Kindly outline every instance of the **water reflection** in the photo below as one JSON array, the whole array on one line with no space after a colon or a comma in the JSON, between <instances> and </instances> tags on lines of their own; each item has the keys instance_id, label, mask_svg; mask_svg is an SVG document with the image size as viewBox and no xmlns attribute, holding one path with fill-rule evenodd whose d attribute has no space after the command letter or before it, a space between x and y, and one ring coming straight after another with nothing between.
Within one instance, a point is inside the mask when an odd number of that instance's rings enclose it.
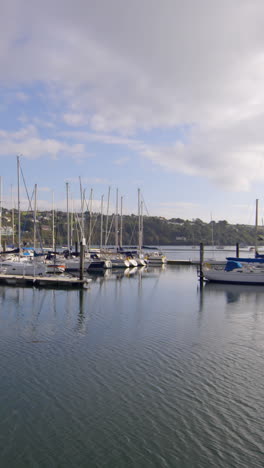
<instances>
[{"instance_id":1,"label":"water reflection","mask_svg":"<svg viewBox=\"0 0 264 468\"><path fill-rule=\"evenodd\" d=\"M125 310L128 302L133 304L133 309L137 314L137 321L141 313L143 296L151 298L161 275L166 271L166 266L158 267L153 266L149 267L144 266L139 268L115 269L88 273L92 281L88 290L59 290L2 286L0 288L0 320L4 318L7 327L15 320L19 330L23 329L27 340L38 340L41 333L53 337L62 326L74 330L78 333L85 333L87 320L92 320L96 314L103 315L106 309L106 303L115 303L120 310ZM113 283L112 287L107 287L108 283ZM145 281L146 288L142 287Z\"/></svg>"},{"instance_id":2,"label":"water reflection","mask_svg":"<svg viewBox=\"0 0 264 468\"><path fill-rule=\"evenodd\" d=\"M84 295L85 293L83 289L80 289L79 294L79 309L77 317L77 324L76 331L80 333L84 333L85 331L85 315L84 300Z\"/></svg>"},{"instance_id":3,"label":"water reflection","mask_svg":"<svg viewBox=\"0 0 264 468\"><path fill-rule=\"evenodd\" d=\"M199 323L201 323L203 318L203 313L208 307L208 305L216 307L217 305L221 304L221 299L224 299L228 311L243 313L248 311L248 308L254 307L253 312L254 320L263 315L264 288L260 285L245 285L231 284L211 283L207 283L202 287L198 287L197 289L199 296L199 304L198 315Z\"/></svg>"},{"instance_id":4,"label":"water reflection","mask_svg":"<svg viewBox=\"0 0 264 468\"><path fill-rule=\"evenodd\" d=\"M125 278L129 278L135 276L142 276L144 273L144 276L149 277L159 276L163 272L166 270L166 265L163 265L159 267L151 266L146 266L130 268L122 269L121 268L92 271L87 274L87 277L92 279L93 282L101 282L101 280L119 280Z\"/></svg>"},{"instance_id":5,"label":"water reflection","mask_svg":"<svg viewBox=\"0 0 264 468\"><path fill-rule=\"evenodd\" d=\"M255 302L259 302L263 300L264 296L264 290L263 286L259 285L244 285L232 284L210 283L206 283L202 291L205 295L211 295L215 296L225 294L227 303L238 302L242 298L255 298Z\"/></svg>"}]
</instances>

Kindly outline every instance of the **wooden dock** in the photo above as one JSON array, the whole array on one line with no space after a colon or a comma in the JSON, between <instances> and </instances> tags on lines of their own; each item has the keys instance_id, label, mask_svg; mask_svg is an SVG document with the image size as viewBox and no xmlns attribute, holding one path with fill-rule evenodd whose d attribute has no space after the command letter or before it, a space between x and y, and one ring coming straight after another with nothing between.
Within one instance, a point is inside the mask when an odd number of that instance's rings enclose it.
<instances>
[{"instance_id":1,"label":"wooden dock","mask_svg":"<svg viewBox=\"0 0 264 468\"><path fill-rule=\"evenodd\" d=\"M191 260L188 260L181 259L177 260L167 260L167 264L170 265L192 265L195 263Z\"/></svg>"},{"instance_id":2,"label":"wooden dock","mask_svg":"<svg viewBox=\"0 0 264 468\"><path fill-rule=\"evenodd\" d=\"M81 279L74 277L60 275L40 276L32 276L12 275L0 274L0 284L4 284L10 286L36 287L39 288L52 288L56 289L61 288L67 289L76 288L80 289L83 288L87 288L91 280L87 278Z\"/></svg>"}]
</instances>

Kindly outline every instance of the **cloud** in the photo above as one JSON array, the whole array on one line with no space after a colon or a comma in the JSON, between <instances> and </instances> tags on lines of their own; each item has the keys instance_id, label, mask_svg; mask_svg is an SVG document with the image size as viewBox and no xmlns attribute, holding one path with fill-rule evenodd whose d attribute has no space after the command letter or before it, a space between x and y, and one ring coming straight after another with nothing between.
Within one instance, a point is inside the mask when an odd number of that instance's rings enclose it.
<instances>
[{"instance_id":1,"label":"cloud","mask_svg":"<svg viewBox=\"0 0 264 468\"><path fill-rule=\"evenodd\" d=\"M264 139L263 134L264 80L264 32L262 24L264 4L257 0L224 0L220 2L188 0L168 0L160 2L134 0L128 4L120 0L79 0L78 6L71 0L46 1L30 0L25 5L16 0L5 5L0 20L0 63L2 84L28 85L41 82L46 86L45 95L49 102L61 109L61 119L72 127L87 125L92 132L108 135L108 144L123 144L167 170L202 176L224 187L247 191L256 180L263 179L263 161ZM20 140L5 138L0 150L2 154L22 152L33 158L42 153L56 158L60 152L85 154L83 144L70 145L56 139L31 136ZM156 128L173 129L186 124L191 126L186 140L181 141L175 136L175 142L166 146L152 145L144 139L144 133Z\"/></svg>"},{"instance_id":2,"label":"cloud","mask_svg":"<svg viewBox=\"0 0 264 468\"><path fill-rule=\"evenodd\" d=\"M261 119L256 119L253 121L246 119L245 121L233 124L229 122L229 126L224 125L216 129L196 128L192 129L187 143L177 142L173 145L160 148L149 148L143 149L142 154L146 157L167 170L172 170L191 175L196 175L208 178L219 186L233 190L243 190L247 191L254 182L263 180L264 160L264 142L262 138L262 128Z\"/></svg>"},{"instance_id":3,"label":"cloud","mask_svg":"<svg viewBox=\"0 0 264 468\"><path fill-rule=\"evenodd\" d=\"M163 209L162 210L163 216L167 218L167 219L175 217L181 217L185 219L192 219L193 217L193 213L196 212L201 212L202 208L198 203L186 202L160 202L158 205L157 215L159 211L160 212L159 208Z\"/></svg>"},{"instance_id":4,"label":"cloud","mask_svg":"<svg viewBox=\"0 0 264 468\"><path fill-rule=\"evenodd\" d=\"M115 160L114 163L115 165L120 166L125 165L130 159L130 158L126 156Z\"/></svg>"},{"instance_id":5,"label":"cloud","mask_svg":"<svg viewBox=\"0 0 264 468\"><path fill-rule=\"evenodd\" d=\"M109 181L105 180L107 179L96 177L81 177L81 181L82 185L85 184L109 184ZM66 180L70 183L75 184L80 184L80 179L75 177L73 178L69 178Z\"/></svg>"},{"instance_id":6,"label":"cloud","mask_svg":"<svg viewBox=\"0 0 264 468\"><path fill-rule=\"evenodd\" d=\"M36 159L42 156L48 156L55 159L59 157L62 153L75 158L88 156L83 145L81 144L75 144L71 145L52 138L44 138L39 135L37 130L34 126L30 125L17 131L11 132L3 130L0 130L0 156L14 155L21 154L25 157L31 159Z\"/></svg>"},{"instance_id":7,"label":"cloud","mask_svg":"<svg viewBox=\"0 0 264 468\"><path fill-rule=\"evenodd\" d=\"M78 126L76 127L82 126L88 123L88 120L86 116L82 114L72 113L67 113L63 115L63 119L66 124L73 127Z\"/></svg>"},{"instance_id":8,"label":"cloud","mask_svg":"<svg viewBox=\"0 0 264 468\"><path fill-rule=\"evenodd\" d=\"M37 190L39 192L50 192L53 190L49 187L39 187L38 185Z\"/></svg>"}]
</instances>

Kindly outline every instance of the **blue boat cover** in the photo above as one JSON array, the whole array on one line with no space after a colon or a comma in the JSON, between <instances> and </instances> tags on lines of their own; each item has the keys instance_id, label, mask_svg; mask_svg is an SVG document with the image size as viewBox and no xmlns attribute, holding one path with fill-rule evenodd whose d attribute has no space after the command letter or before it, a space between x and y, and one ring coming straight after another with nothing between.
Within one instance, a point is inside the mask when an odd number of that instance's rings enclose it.
<instances>
[{"instance_id":1,"label":"blue boat cover","mask_svg":"<svg viewBox=\"0 0 264 468\"><path fill-rule=\"evenodd\" d=\"M231 271L238 268L242 268L242 264L238 261L237 261L230 260L229 262L228 260L225 267L225 271Z\"/></svg>"},{"instance_id":2,"label":"blue boat cover","mask_svg":"<svg viewBox=\"0 0 264 468\"><path fill-rule=\"evenodd\" d=\"M231 257L230 257L225 258L229 261L235 261L247 263L264 263L264 258L260 257L254 258L249 258Z\"/></svg>"}]
</instances>

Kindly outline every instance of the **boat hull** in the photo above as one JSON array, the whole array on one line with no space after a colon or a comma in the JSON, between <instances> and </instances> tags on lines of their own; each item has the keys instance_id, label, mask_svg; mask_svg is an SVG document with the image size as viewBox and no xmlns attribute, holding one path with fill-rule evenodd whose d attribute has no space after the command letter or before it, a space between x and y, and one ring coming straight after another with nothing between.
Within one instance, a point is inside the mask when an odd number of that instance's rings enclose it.
<instances>
[{"instance_id":1,"label":"boat hull","mask_svg":"<svg viewBox=\"0 0 264 468\"><path fill-rule=\"evenodd\" d=\"M0 272L9 275L33 276L40 275L45 275L47 271L46 265L42 263L29 262L23 261L19 262L15 261L11 262L7 261L2 261L4 262L0 262Z\"/></svg>"},{"instance_id":2,"label":"boat hull","mask_svg":"<svg viewBox=\"0 0 264 468\"><path fill-rule=\"evenodd\" d=\"M98 270L102 270L107 269L112 267L111 261L107 260L93 260L90 264L88 268L87 267L87 271Z\"/></svg>"},{"instance_id":3,"label":"boat hull","mask_svg":"<svg viewBox=\"0 0 264 468\"><path fill-rule=\"evenodd\" d=\"M79 271L80 269L80 261L79 259L75 260L70 259L65 261L65 271L68 272L72 272ZM85 260L84 263L84 268L86 271L89 267L91 263L91 261L89 260Z\"/></svg>"},{"instance_id":4,"label":"boat hull","mask_svg":"<svg viewBox=\"0 0 264 468\"><path fill-rule=\"evenodd\" d=\"M124 268L124 269L129 267L130 265L128 260L126 259L119 259L113 258L111 259L112 265L112 267L115 268Z\"/></svg>"},{"instance_id":5,"label":"boat hull","mask_svg":"<svg viewBox=\"0 0 264 468\"><path fill-rule=\"evenodd\" d=\"M167 263L167 260L165 256L150 256L146 258L147 264L154 265L162 265Z\"/></svg>"},{"instance_id":6,"label":"boat hull","mask_svg":"<svg viewBox=\"0 0 264 468\"><path fill-rule=\"evenodd\" d=\"M264 272L259 272L229 271L231 272L223 271L204 271L204 278L206 281L220 283L242 284L253 285L251 284L258 285L264 285Z\"/></svg>"}]
</instances>

